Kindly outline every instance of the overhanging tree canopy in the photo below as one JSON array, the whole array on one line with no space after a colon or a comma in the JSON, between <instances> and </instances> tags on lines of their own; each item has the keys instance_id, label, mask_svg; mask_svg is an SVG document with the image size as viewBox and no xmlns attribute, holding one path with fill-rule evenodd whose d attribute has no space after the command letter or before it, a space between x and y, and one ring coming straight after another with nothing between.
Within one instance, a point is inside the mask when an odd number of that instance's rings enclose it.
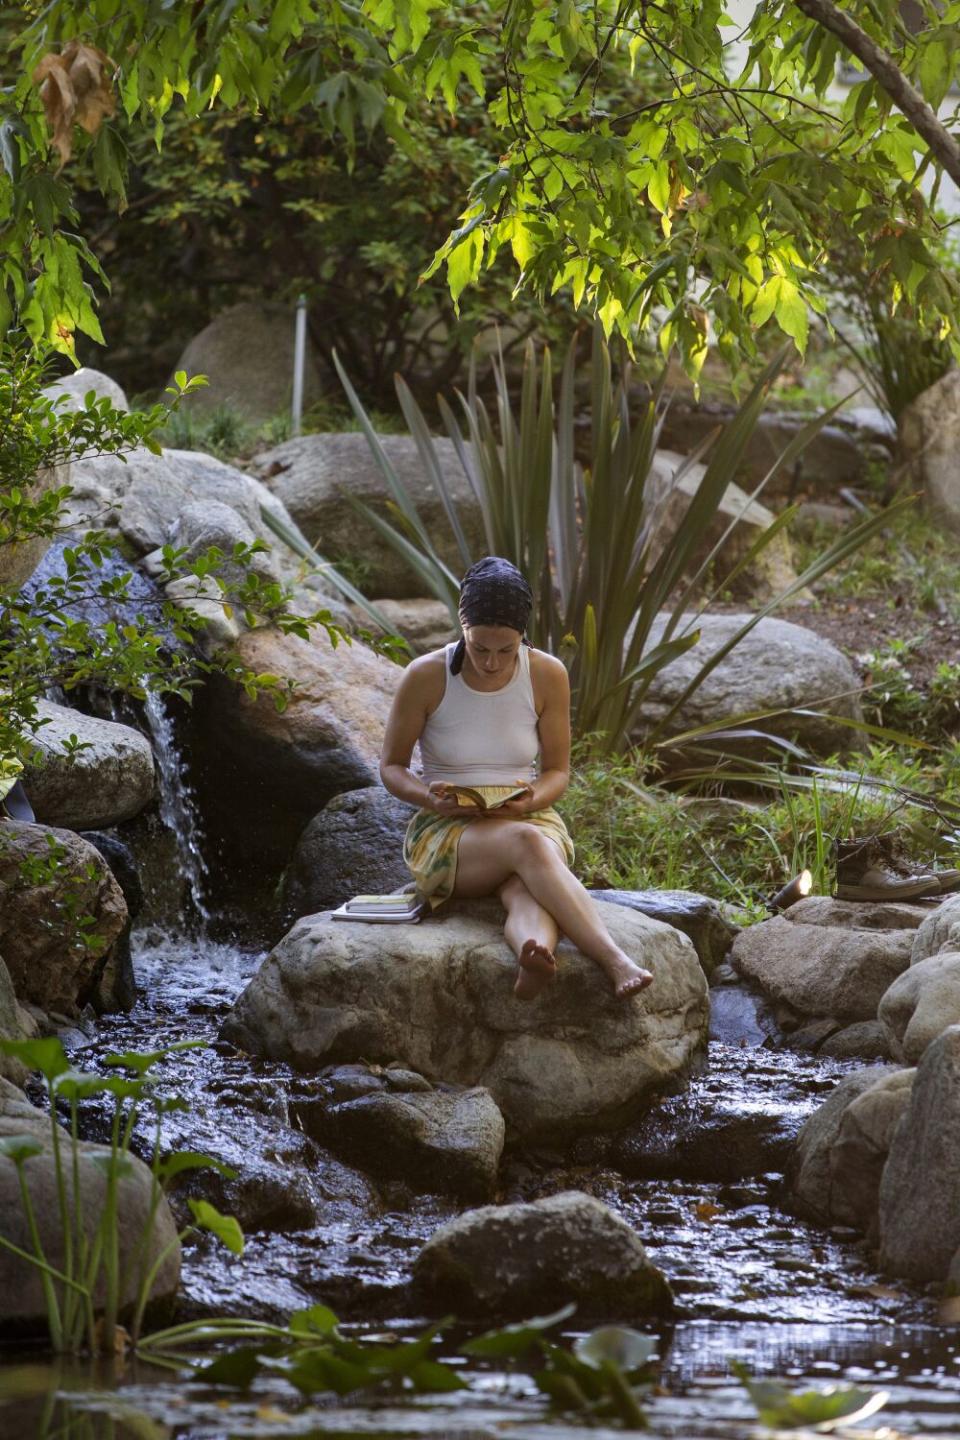
<instances>
[{"instance_id":1,"label":"overhanging tree canopy","mask_svg":"<svg viewBox=\"0 0 960 1440\"><path fill-rule=\"evenodd\" d=\"M722 0L557 0L485 0L476 4L423 0L112 0L31 0L6 22L15 32L13 86L0 99L1 326L17 313L30 334L69 347L77 328L99 339L92 288L102 277L96 256L73 230L70 178L74 165L91 164L100 187L124 203L125 146L112 108L162 142L165 117L176 104L195 114L213 105L281 115L312 107L350 152L361 134L382 130L414 158L426 142L410 102L424 95L454 112L468 90L483 95L501 141L487 171L464 199L459 222L437 255L456 299L486 265L514 262L518 285L546 295L568 286L576 303L596 308L608 329L654 329L665 352L675 344L692 374L702 365L710 330L731 362L754 351L757 331L772 323L805 348L809 311L829 312L818 268L838 224L881 284L949 333L957 307L957 284L937 259L940 228L919 183L948 173L960 184L960 153L950 127L935 116L960 72L960 5L920 0L920 28L907 26L897 6L858 0L840 9L829 0L762 0L741 30ZM840 102L829 99L839 56L859 59L864 73ZM623 65L635 67L639 98L623 109Z\"/></svg>"}]
</instances>

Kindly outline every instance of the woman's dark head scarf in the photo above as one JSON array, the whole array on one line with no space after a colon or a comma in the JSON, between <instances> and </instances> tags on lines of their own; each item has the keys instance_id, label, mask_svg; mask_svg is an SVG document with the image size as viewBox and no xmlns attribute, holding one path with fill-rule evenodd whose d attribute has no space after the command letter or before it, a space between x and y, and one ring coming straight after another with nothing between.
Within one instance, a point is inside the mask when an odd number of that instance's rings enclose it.
<instances>
[{"instance_id":1,"label":"woman's dark head scarf","mask_svg":"<svg viewBox=\"0 0 960 1440\"><path fill-rule=\"evenodd\" d=\"M459 598L459 616L463 626L502 626L516 630L523 636L532 609L533 595L530 586L519 570L509 561L500 557L488 556L472 565L462 579ZM461 670L465 653L465 643L462 637L455 648L451 661L451 672L457 674Z\"/></svg>"}]
</instances>

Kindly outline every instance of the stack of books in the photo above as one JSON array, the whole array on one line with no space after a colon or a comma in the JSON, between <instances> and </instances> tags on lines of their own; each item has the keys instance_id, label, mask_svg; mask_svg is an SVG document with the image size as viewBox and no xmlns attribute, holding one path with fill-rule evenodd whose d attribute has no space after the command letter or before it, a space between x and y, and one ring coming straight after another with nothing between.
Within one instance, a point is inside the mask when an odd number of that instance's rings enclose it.
<instances>
[{"instance_id":1,"label":"stack of books","mask_svg":"<svg viewBox=\"0 0 960 1440\"><path fill-rule=\"evenodd\" d=\"M416 924L429 910L428 902L414 891L388 895L362 895L353 898L331 912L334 920L370 923L393 924Z\"/></svg>"}]
</instances>

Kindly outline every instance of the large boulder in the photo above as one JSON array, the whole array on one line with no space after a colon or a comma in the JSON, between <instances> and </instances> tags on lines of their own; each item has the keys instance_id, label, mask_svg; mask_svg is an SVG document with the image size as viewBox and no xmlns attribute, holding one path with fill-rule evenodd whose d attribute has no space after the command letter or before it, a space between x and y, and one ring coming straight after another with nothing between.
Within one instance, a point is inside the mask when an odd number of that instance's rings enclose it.
<instances>
[{"instance_id":1,"label":"large boulder","mask_svg":"<svg viewBox=\"0 0 960 1440\"><path fill-rule=\"evenodd\" d=\"M356 894L385 894L404 887L412 878L403 859L403 841L413 810L378 785L337 795L308 823L299 840L284 881L284 898L289 915L298 916L333 909Z\"/></svg>"},{"instance_id":2,"label":"large boulder","mask_svg":"<svg viewBox=\"0 0 960 1440\"><path fill-rule=\"evenodd\" d=\"M682 890L659 890L629 891L600 889L591 892L596 899L625 906L676 928L689 937L693 943L705 974L709 978L718 964L724 959L739 928L728 921L717 901L697 892Z\"/></svg>"},{"instance_id":3,"label":"large boulder","mask_svg":"<svg viewBox=\"0 0 960 1440\"><path fill-rule=\"evenodd\" d=\"M707 725L720 727L735 717L757 712L766 714L757 727L774 735L793 738L817 754L829 754L849 748L858 732L832 722L831 713L846 719L862 719L858 697L859 681L849 661L832 643L807 628L766 616L722 659L665 726L668 735ZM722 648L750 617L745 613L702 615L695 626L701 631L699 642L660 670L647 693L633 732L638 741L666 716L706 661ZM661 613L652 624L647 653L660 643L667 617ZM746 745L755 748L756 741L731 739L717 740L717 747L734 752ZM764 712L796 709L806 712L768 715ZM816 713L821 703L826 714Z\"/></svg>"},{"instance_id":4,"label":"large boulder","mask_svg":"<svg viewBox=\"0 0 960 1440\"><path fill-rule=\"evenodd\" d=\"M847 901L820 895L811 895L791 905L782 913L793 923L859 930L917 930L930 915L929 907L900 901Z\"/></svg>"},{"instance_id":5,"label":"large boulder","mask_svg":"<svg viewBox=\"0 0 960 1440\"><path fill-rule=\"evenodd\" d=\"M741 931L734 942L730 960L736 970L773 1000L787 1004L802 1015L831 1017L842 1024L875 1019L880 1000L897 976L908 968L913 931L890 931L798 924L781 915Z\"/></svg>"},{"instance_id":6,"label":"large boulder","mask_svg":"<svg viewBox=\"0 0 960 1440\"><path fill-rule=\"evenodd\" d=\"M107 827L131 818L141 812L153 799L155 779L152 749L146 737L130 726L90 716L51 702L38 701L37 711L42 724L35 737L40 754L23 775L35 814L40 822L72 829ZM80 748L72 747L74 736Z\"/></svg>"},{"instance_id":7,"label":"large boulder","mask_svg":"<svg viewBox=\"0 0 960 1440\"><path fill-rule=\"evenodd\" d=\"M872 1066L845 1077L827 1099L805 1122L798 1137L796 1148L787 1168L786 1180L798 1210L821 1224L859 1224L859 1210L854 1209L847 1190L851 1178L856 1183L859 1177L842 1174L833 1159L846 1112L851 1105L880 1084L892 1083L905 1073L888 1066Z\"/></svg>"},{"instance_id":8,"label":"large boulder","mask_svg":"<svg viewBox=\"0 0 960 1440\"><path fill-rule=\"evenodd\" d=\"M379 785L379 754L390 704L402 671L358 641L333 646L323 631L316 632L309 641L271 629L256 629L241 636L235 650L240 661L256 673L268 673L295 684L281 710L267 691L251 698L241 686L222 676L211 676L195 703L196 721L195 767L210 828L225 835L233 851L254 852L269 863L285 864L303 826L338 793Z\"/></svg>"},{"instance_id":9,"label":"large boulder","mask_svg":"<svg viewBox=\"0 0 960 1440\"><path fill-rule=\"evenodd\" d=\"M392 494L364 435L358 432L303 435L256 455L250 465L253 473L263 479L292 516L305 535L333 560L348 559L361 565L361 587L365 594L395 598L417 597L422 591L422 579L352 507L347 497L365 502L378 514L395 524L395 518L389 510ZM423 466L415 440L408 436L384 435L379 437L389 463L418 511L441 559L458 574L465 567L441 498ZM435 459L460 517L469 548L476 556L487 552L480 506L451 441L440 437L433 442Z\"/></svg>"},{"instance_id":10,"label":"large boulder","mask_svg":"<svg viewBox=\"0 0 960 1440\"><path fill-rule=\"evenodd\" d=\"M69 1015L95 996L113 945L127 925L127 911L120 888L98 851L72 831L10 821L0 823L0 948L19 1000Z\"/></svg>"},{"instance_id":11,"label":"large boulder","mask_svg":"<svg viewBox=\"0 0 960 1440\"><path fill-rule=\"evenodd\" d=\"M627 1001L616 1000L599 968L566 943L561 946L558 979L533 1003L520 1002L512 994L516 963L502 935L502 908L495 902L479 902L438 913L417 926L389 927L334 921L324 914L302 918L269 955L224 1022L223 1036L248 1052L283 1060L304 1071L339 1061L398 1061L431 1079L487 1088L505 1117L510 1134L527 1141L566 1140L579 1133L615 1128L635 1114L652 1094L685 1074L704 1044L708 1014L707 986L691 942L677 931L630 910L600 902L597 907L616 942L654 973L654 983Z\"/></svg>"},{"instance_id":12,"label":"large boulder","mask_svg":"<svg viewBox=\"0 0 960 1440\"><path fill-rule=\"evenodd\" d=\"M33 1037L37 1032L36 1020L18 1003L9 972L4 961L0 958L0 1040L20 1040ZM27 1078L27 1071L20 1061L11 1056L0 1054L0 1077L21 1086Z\"/></svg>"},{"instance_id":13,"label":"large boulder","mask_svg":"<svg viewBox=\"0 0 960 1440\"><path fill-rule=\"evenodd\" d=\"M178 1285L181 1247L168 1203L163 1195L154 1203L152 1171L134 1155L129 1157L129 1170L117 1180L116 1200L121 1308L135 1302L141 1273L157 1263L157 1272L151 1291L154 1301L173 1299ZM38 1236L48 1264L61 1270L65 1263L63 1230L49 1116L29 1103L22 1092L5 1080L0 1080L0 1137L24 1136L36 1139L43 1151L23 1161L23 1175L30 1197ZM64 1132L61 1143L65 1151L64 1182L71 1225L82 1212L82 1228L87 1244L92 1245L105 1203L108 1179L104 1163L110 1147L78 1141L76 1173L72 1164L69 1138ZM42 1329L47 1321L41 1270L3 1246L0 1250L0 1327L10 1335ZM16 1164L0 1154L0 1236L29 1253L33 1251L33 1239L23 1207ZM98 1307L104 1302L103 1271L93 1299ZM75 1172L79 1180L79 1205L75 1202Z\"/></svg>"},{"instance_id":14,"label":"large boulder","mask_svg":"<svg viewBox=\"0 0 960 1440\"><path fill-rule=\"evenodd\" d=\"M890 1044L885 1028L878 1020L856 1022L839 1030L827 1038L817 1051L818 1055L835 1059L890 1060L892 1056Z\"/></svg>"},{"instance_id":15,"label":"large boulder","mask_svg":"<svg viewBox=\"0 0 960 1440\"><path fill-rule=\"evenodd\" d=\"M747 555L776 517L758 500L754 500L738 485L731 483L726 490L691 562L691 570L696 569L721 545L715 560L719 577L741 567L732 583L733 595L765 600L780 594L797 580L789 538L783 530L750 561ZM653 502L660 506L655 542L651 559L653 563L669 539L681 529L707 466L695 462L687 465L678 480L675 474L684 462L684 456L670 450L658 450L654 455L650 479Z\"/></svg>"},{"instance_id":16,"label":"large boulder","mask_svg":"<svg viewBox=\"0 0 960 1440\"><path fill-rule=\"evenodd\" d=\"M263 421L281 413L290 414L293 384L295 313L294 306L261 300L238 302L214 317L207 326L188 342L175 368L191 375L207 375L209 385L193 393L188 401L190 414L207 415L219 409L236 409L247 421ZM303 408L307 409L320 398L323 388L313 347L308 343L305 354Z\"/></svg>"},{"instance_id":17,"label":"large boulder","mask_svg":"<svg viewBox=\"0 0 960 1440\"><path fill-rule=\"evenodd\" d=\"M671 1311L672 1295L665 1277L650 1261L639 1237L625 1221L600 1201L573 1190L527 1204L481 1207L450 1221L435 1232L414 1262L415 1290L428 1306L460 1315L526 1316L547 1312L573 1300L579 1314L629 1319Z\"/></svg>"},{"instance_id":18,"label":"large boulder","mask_svg":"<svg viewBox=\"0 0 960 1440\"><path fill-rule=\"evenodd\" d=\"M390 634L396 634L407 640L415 654L423 654L442 647L459 637L459 627L452 622L447 605L441 601L427 598L392 599L378 597L373 602L388 624ZM349 607L350 613L358 627L376 632L381 629L362 606L355 604Z\"/></svg>"},{"instance_id":19,"label":"large boulder","mask_svg":"<svg viewBox=\"0 0 960 1440\"><path fill-rule=\"evenodd\" d=\"M56 403L58 412L82 411L87 409L87 396L92 392L96 400L107 398L116 410L127 412L130 408L127 397L122 387L105 373L89 367L82 367L56 379L44 388L44 394Z\"/></svg>"},{"instance_id":20,"label":"large boulder","mask_svg":"<svg viewBox=\"0 0 960 1440\"><path fill-rule=\"evenodd\" d=\"M0 546L0 593L16 594L26 583L40 564L51 545L51 537L47 535L37 535ZM38 473L26 489L27 500L32 505L38 504L48 490L71 484L71 466L67 463L54 467L46 468Z\"/></svg>"},{"instance_id":21,"label":"large boulder","mask_svg":"<svg viewBox=\"0 0 960 1440\"><path fill-rule=\"evenodd\" d=\"M917 930L911 953L911 965L916 965L943 950L960 951L960 893L951 896L929 913Z\"/></svg>"},{"instance_id":22,"label":"large boulder","mask_svg":"<svg viewBox=\"0 0 960 1440\"><path fill-rule=\"evenodd\" d=\"M960 951L944 951L913 965L896 979L881 999L878 1015L887 1036L893 1057L907 1064L916 1065L929 1045L950 1026L960 1024Z\"/></svg>"},{"instance_id":23,"label":"large boulder","mask_svg":"<svg viewBox=\"0 0 960 1440\"><path fill-rule=\"evenodd\" d=\"M929 1045L917 1068L910 1104L894 1135L880 1189L881 1266L895 1274L919 1281L944 1279L960 1243L960 1113L960 1026L953 1025Z\"/></svg>"},{"instance_id":24,"label":"large boulder","mask_svg":"<svg viewBox=\"0 0 960 1440\"><path fill-rule=\"evenodd\" d=\"M899 429L901 454L907 463L907 484L922 491L927 508L940 523L955 534L960 534L960 472L957 465L957 452L960 441L960 370L954 366L907 407L900 419Z\"/></svg>"}]
</instances>

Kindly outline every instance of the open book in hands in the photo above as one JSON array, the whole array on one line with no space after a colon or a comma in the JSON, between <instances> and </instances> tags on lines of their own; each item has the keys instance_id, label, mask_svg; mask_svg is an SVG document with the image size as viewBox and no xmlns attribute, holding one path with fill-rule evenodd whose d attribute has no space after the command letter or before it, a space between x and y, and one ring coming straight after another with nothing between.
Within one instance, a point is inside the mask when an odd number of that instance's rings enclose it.
<instances>
[{"instance_id":1,"label":"open book in hands","mask_svg":"<svg viewBox=\"0 0 960 1440\"><path fill-rule=\"evenodd\" d=\"M497 809L511 800L523 797L529 792L530 786L524 782L517 782L514 786L505 785L473 787L462 785L445 785L443 792L445 797L456 801L458 807L468 810L480 810L489 811Z\"/></svg>"}]
</instances>

